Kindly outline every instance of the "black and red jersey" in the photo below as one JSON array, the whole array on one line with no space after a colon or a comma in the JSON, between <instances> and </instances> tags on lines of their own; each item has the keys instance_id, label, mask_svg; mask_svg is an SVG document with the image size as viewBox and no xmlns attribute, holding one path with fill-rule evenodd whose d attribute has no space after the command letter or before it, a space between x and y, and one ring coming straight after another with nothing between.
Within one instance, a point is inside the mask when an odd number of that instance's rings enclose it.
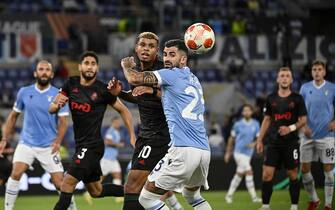
<instances>
[{"instance_id":1,"label":"black and red jersey","mask_svg":"<svg viewBox=\"0 0 335 210\"><path fill-rule=\"evenodd\" d=\"M70 77L68 81L63 85L61 92L69 98L69 107L71 111L73 123L73 126L76 144L76 148L83 147L94 147L103 144L103 139L101 135L101 128L104 115L108 104L113 105L118 98L109 93L107 88L107 84L97 80L90 86L82 86L80 83L80 76L75 77Z\"/></svg>"},{"instance_id":2,"label":"black and red jersey","mask_svg":"<svg viewBox=\"0 0 335 210\"><path fill-rule=\"evenodd\" d=\"M270 116L271 120L271 123L267 133L270 145L285 145L296 144L299 138L298 135L298 130L290 133L284 136L280 136L278 131L279 131L280 126L289 126L297 122L298 122L299 117L306 116L307 112L303 98L300 94L292 92L289 96L285 97L280 97L277 92L269 95L266 100L265 111L264 109L265 115Z\"/></svg>"}]
</instances>

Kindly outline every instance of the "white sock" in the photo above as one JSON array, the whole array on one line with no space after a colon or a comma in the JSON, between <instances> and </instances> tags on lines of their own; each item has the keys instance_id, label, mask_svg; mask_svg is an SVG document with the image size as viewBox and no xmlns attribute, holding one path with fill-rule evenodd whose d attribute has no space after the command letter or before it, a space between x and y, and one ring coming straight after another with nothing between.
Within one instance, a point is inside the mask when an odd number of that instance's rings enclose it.
<instances>
[{"instance_id":1,"label":"white sock","mask_svg":"<svg viewBox=\"0 0 335 210\"><path fill-rule=\"evenodd\" d=\"M315 202L319 200L318 196L316 192L315 187L314 180L312 175L311 172L307 172L309 173L302 174L302 178L303 184L305 189L309 195L311 201Z\"/></svg>"},{"instance_id":2,"label":"white sock","mask_svg":"<svg viewBox=\"0 0 335 210\"><path fill-rule=\"evenodd\" d=\"M15 180L14 180L10 177L8 180L6 187L5 198L5 205L4 209L7 210L13 210L15 202L17 198L19 191L19 186L20 182Z\"/></svg>"},{"instance_id":3,"label":"white sock","mask_svg":"<svg viewBox=\"0 0 335 210\"><path fill-rule=\"evenodd\" d=\"M232 180L230 184L230 186L227 194L228 196L232 196L236 190L240 183L242 179L242 178L236 174L235 175Z\"/></svg>"},{"instance_id":4,"label":"white sock","mask_svg":"<svg viewBox=\"0 0 335 210\"><path fill-rule=\"evenodd\" d=\"M268 204L263 204L262 207L265 208L270 208L270 205Z\"/></svg>"},{"instance_id":5,"label":"white sock","mask_svg":"<svg viewBox=\"0 0 335 210\"><path fill-rule=\"evenodd\" d=\"M246 175L245 179L245 183L249 193L250 194L252 199L256 198L257 196L255 189L253 177L253 175Z\"/></svg>"},{"instance_id":6,"label":"white sock","mask_svg":"<svg viewBox=\"0 0 335 210\"><path fill-rule=\"evenodd\" d=\"M161 196L161 195L150 192L144 188L143 188L140 195L139 200L140 204L146 209L155 210L169 210L169 209L165 204L165 203L160 200Z\"/></svg>"},{"instance_id":7,"label":"white sock","mask_svg":"<svg viewBox=\"0 0 335 210\"><path fill-rule=\"evenodd\" d=\"M212 209L208 202L202 197L200 193L200 189L199 189L196 191L190 191L185 188L184 187L182 194L183 196L187 201L194 209L195 210L212 210Z\"/></svg>"},{"instance_id":8,"label":"white sock","mask_svg":"<svg viewBox=\"0 0 335 210\"><path fill-rule=\"evenodd\" d=\"M290 210L298 210L298 205L296 204L291 204L291 206Z\"/></svg>"},{"instance_id":9,"label":"white sock","mask_svg":"<svg viewBox=\"0 0 335 210\"><path fill-rule=\"evenodd\" d=\"M175 195L176 194L172 194L172 196L166 198L166 200L165 200L168 205L173 209L181 209L182 207L180 203L178 201Z\"/></svg>"},{"instance_id":10,"label":"white sock","mask_svg":"<svg viewBox=\"0 0 335 210\"><path fill-rule=\"evenodd\" d=\"M333 171L328 171L330 172L324 172L325 178L324 190L325 192L325 206L327 206L331 207L332 203L333 194L334 188L334 176Z\"/></svg>"},{"instance_id":11,"label":"white sock","mask_svg":"<svg viewBox=\"0 0 335 210\"><path fill-rule=\"evenodd\" d=\"M112 183L117 185L121 185L122 184L122 180L120 179L113 179Z\"/></svg>"}]
</instances>

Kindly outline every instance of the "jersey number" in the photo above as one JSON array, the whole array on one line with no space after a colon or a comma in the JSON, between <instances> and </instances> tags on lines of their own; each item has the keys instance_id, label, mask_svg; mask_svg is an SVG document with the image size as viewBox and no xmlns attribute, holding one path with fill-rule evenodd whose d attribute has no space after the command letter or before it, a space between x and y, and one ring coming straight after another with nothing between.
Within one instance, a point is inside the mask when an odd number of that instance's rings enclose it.
<instances>
[{"instance_id":1,"label":"jersey number","mask_svg":"<svg viewBox=\"0 0 335 210\"><path fill-rule=\"evenodd\" d=\"M331 148L327 148L326 151L326 156L328 157L330 157L333 156L331 157L335 156L335 152L334 148L329 149Z\"/></svg>"},{"instance_id":2,"label":"jersey number","mask_svg":"<svg viewBox=\"0 0 335 210\"><path fill-rule=\"evenodd\" d=\"M298 151L299 150L295 149L293 151L293 159L296 160L297 160L299 155L298 156Z\"/></svg>"},{"instance_id":3,"label":"jersey number","mask_svg":"<svg viewBox=\"0 0 335 210\"><path fill-rule=\"evenodd\" d=\"M140 153L139 152L138 158L142 158L141 157L144 159L148 158L151 152L151 146L144 146Z\"/></svg>"},{"instance_id":4,"label":"jersey number","mask_svg":"<svg viewBox=\"0 0 335 210\"><path fill-rule=\"evenodd\" d=\"M81 150L81 154L79 154L77 155L78 159L83 159L87 150L87 148L82 148Z\"/></svg>"},{"instance_id":5,"label":"jersey number","mask_svg":"<svg viewBox=\"0 0 335 210\"><path fill-rule=\"evenodd\" d=\"M193 110L197 104L200 98L202 104L204 104L203 92L200 88L198 92L195 87L190 86L186 88L184 92L189 95L190 95L194 96L194 98L182 111L182 117L185 118L195 120L200 119L198 120L204 121L204 119L203 114L198 114L193 112Z\"/></svg>"}]
</instances>

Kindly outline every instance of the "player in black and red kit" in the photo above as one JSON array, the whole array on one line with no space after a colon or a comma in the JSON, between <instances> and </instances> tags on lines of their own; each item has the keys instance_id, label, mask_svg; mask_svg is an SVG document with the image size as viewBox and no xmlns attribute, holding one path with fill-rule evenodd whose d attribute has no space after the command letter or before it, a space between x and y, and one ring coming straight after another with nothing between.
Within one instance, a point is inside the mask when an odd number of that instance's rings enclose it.
<instances>
[{"instance_id":1,"label":"player in black and red kit","mask_svg":"<svg viewBox=\"0 0 335 210\"><path fill-rule=\"evenodd\" d=\"M116 185L109 183L102 185L100 179L101 174L100 161L104 152L104 142L101 136L101 127L104 115L107 105L111 105L121 116L130 134L133 142L135 138L132 122L132 118L131 114L125 105L119 100L108 92L107 85L96 79L99 65L97 55L93 52L86 52L81 57L81 62L79 65L80 77L70 77L68 81L63 86L60 93L56 96L55 101L49 106L49 112L54 113L68 102L71 110L76 146L76 151L68 168L67 173L64 178L61 187L61 192L59 200L53 209L58 210L66 210L69 206L72 195L78 182L83 181L86 188L92 197L119 196L123 196L123 186Z\"/></svg>"},{"instance_id":2,"label":"player in black and red kit","mask_svg":"<svg viewBox=\"0 0 335 210\"><path fill-rule=\"evenodd\" d=\"M304 101L301 95L298 94L291 91L290 87L293 81L291 69L282 66L279 71L277 77L278 91L269 95L266 100L265 113L256 146L258 154L259 153L263 152L263 140L266 133L268 133L269 145L265 155L263 167L263 178L262 195L263 205L259 210L268 210L273 186L272 180L276 169L280 169L283 164L290 180L289 190L291 199L291 210L297 210L300 190L300 184L298 178L299 155L298 130L304 126L307 121L306 117L307 113Z\"/></svg>"},{"instance_id":3,"label":"player in black and red kit","mask_svg":"<svg viewBox=\"0 0 335 210\"><path fill-rule=\"evenodd\" d=\"M132 91L121 91L121 87L120 83L115 83L113 90L115 95L127 101L138 104L141 123L137 140L136 139L135 149L132 160L132 166L125 184L125 197L123 210L145 210L138 201L139 195L150 173L156 165L165 155L169 149L170 137L167 124L160 97L160 90L155 87L138 86L138 87L131 86ZM135 50L137 61L137 65L136 69L139 71L151 71L164 68L164 62L158 58L159 42L158 36L151 32L143 32L137 36ZM182 207L172 192L168 192L162 199L165 199L172 210L182 210Z\"/></svg>"}]
</instances>

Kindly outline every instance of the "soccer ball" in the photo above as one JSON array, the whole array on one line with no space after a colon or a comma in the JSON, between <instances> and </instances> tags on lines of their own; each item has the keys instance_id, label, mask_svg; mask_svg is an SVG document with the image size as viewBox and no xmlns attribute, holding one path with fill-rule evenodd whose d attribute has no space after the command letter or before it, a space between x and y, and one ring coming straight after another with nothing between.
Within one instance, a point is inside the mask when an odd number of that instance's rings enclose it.
<instances>
[{"instance_id":1,"label":"soccer ball","mask_svg":"<svg viewBox=\"0 0 335 210\"><path fill-rule=\"evenodd\" d=\"M214 46L215 40L215 36L214 32L207 24L201 23L196 23L190 26L189 26L185 33L184 37L184 41L188 49L192 52L198 54L203 54L209 51Z\"/></svg>"}]
</instances>

